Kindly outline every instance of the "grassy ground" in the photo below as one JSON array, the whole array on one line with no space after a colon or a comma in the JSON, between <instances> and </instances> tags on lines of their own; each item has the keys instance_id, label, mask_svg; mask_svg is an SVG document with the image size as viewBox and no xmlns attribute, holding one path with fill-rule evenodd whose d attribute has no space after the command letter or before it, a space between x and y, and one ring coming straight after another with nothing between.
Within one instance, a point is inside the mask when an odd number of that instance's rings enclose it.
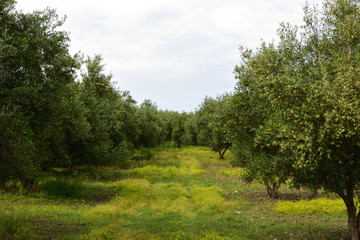
<instances>
[{"instance_id":1,"label":"grassy ground","mask_svg":"<svg viewBox=\"0 0 360 240\"><path fill-rule=\"evenodd\" d=\"M134 168L125 170L108 167L98 168L86 168L73 172L62 169L58 169L37 183L37 191L22 194L16 183L9 183L7 190L3 190L0 196L0 239L110 239L153 240L164 239L169 240L182 239L197 240L262 239L346 239L347 234L346 215L344 204L334 197L318 195L317 199L312 199L312 193L292 189L283 186L280 200L271 200L266 197L264 188L260 183L245 184L239 178L241 169L232 169L227 161L218 160L218 156L206 148L194 147L187 147L182 149L166 148L156 151L152 160L138 160Z\"/></svg>"}]
</instances>

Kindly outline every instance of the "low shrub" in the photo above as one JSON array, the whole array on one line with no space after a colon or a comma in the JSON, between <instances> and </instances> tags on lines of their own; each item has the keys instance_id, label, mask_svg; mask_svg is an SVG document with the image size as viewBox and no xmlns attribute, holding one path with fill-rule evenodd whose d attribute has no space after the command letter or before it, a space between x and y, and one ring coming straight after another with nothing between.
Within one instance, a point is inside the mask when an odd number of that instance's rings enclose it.
<instances>
[{"instance_id":1,"label":"low shrub","mask_svg":"<svg viewBox=\"0 0 360 240\"><path fill-rule=\"evenodd\" d=\"M80 182L67 180L68 179L63 179L57 178L59 179L49 179L41 182L40 181L38 185L40 189L50 196L54 197L65 198L78 198L82 197L84 192L85 188Z\"/></svg>"},{"instance_id":2,"label":"low shrub","mask_svg":"<svg viewBox=\"0 0 360 240\"><path fill-rule=\"evenodd\" d=\"M154 152L149 148L140 148L139 150L135 152L132 156L132 160L138 161L141 160L153 160L154 158Z\"/></svg>"}]
</instances>

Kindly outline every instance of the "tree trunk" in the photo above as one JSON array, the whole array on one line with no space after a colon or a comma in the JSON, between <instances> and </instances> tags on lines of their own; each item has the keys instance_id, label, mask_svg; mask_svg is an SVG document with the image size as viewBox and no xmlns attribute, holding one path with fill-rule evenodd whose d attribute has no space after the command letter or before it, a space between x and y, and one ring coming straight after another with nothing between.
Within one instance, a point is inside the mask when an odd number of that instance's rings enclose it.
<instances>
[{"instance_id":1,"label":"tree trunk","mask_svg":"<svg viewBox=\"0 0 360 240\"><path fill-rule=\"evenodd\" d=\"M31 188L33 187L35 183L35 179L30 178L26 178L21 181L23 185L24 188L26 189Z\"/></svg>"},{"instance_id":2,"label":"tree trunk","mask_svg":"<svg viewBox=\"0 0 360 240\"><path fill-rule=\"evenodd\" d=\"M348 216L348 223L351 239L352 240L359 240L359 237L358 224L356 220L356 208L354 205L353 207L347 208Z\"/></svg>"},{"instance_id":3,"label":"tree trunk","mask_svg":"<svg viewBox=\"0 0 360 240\"><path fill-rule=\"evenodd\" d=\"M273 182L272 187L270 184L266 183L265 184L268 197L274 199L278 199L279 195L277 189L278 189L280 184L274 183Z\"/></svg>"},{"instance_id":4,"label":"tree trunk","mask_svg":"<svg viewBox=\"0 0 360 240\"><path fill-rule=\"evenodd\" d=\"M347 208L348 218L348 226L351 240L359 240L359 224L360 216L357 212L356 205L355 207L354 200L354 191L352 186L348 186L345 192L345 193L338 194L340 195L340 196L343 200Z\"/></svg>"},{"instance_id":5,"label":"tree trunk","mask_svg":"<svg viewBox=\"0 0 360 240\"><path fill-rule=\"evenodd\" d=\"M220 150L218 151L220 159L223 160L224 158L225 152L226 154L227 149L225 149L222 151Z\"/></svg>"}]
</instances>

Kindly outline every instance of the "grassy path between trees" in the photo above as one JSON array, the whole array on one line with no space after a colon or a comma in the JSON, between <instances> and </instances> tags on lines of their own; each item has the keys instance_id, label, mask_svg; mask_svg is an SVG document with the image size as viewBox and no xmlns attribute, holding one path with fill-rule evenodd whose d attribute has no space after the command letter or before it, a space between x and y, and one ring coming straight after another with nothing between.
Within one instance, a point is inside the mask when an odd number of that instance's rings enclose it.
<instances>
[{"instance_id":1,"label":"grassy path between trees","mask_svg":"<svg viewBox=\"0 0 360 240\"><path fill-rule=\"evenodd\" d=\"M163 240L187 239L191 240L252 239L345 239L347 234L346 211L343 203L335 198L329 198L319 195L317 199L307 200L311 193L283 187L280 200L267 199L263 185L257 183L247 184L240 180L241 169L232 169L227 160L218 160L218 155L200 147L187 147L182 149L166 148L155 151L153 160L146 161L139 160L134 168L126 170L119 170L114 167L91 168L79 169L75 172L59 169L37 183L37 191L20 194L16 183L8 184L8 189L1 192L0 199L0 239L114 239Z\"/></svg>"}]
</instances>

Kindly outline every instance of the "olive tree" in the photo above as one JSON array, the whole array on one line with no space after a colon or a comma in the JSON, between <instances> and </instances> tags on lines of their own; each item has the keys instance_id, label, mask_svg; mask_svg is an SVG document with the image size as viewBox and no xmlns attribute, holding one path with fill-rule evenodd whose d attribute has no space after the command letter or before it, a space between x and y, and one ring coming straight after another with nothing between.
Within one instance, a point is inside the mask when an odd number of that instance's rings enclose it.
<instances>
[{"instance_id":1,"label":"olive tree","mask_svg":"<svg viewBox=\"0 0 360 240\"><path fill-rule=\"evenodd\" d=\"M85 68L81 75L83 80L79 86L79 93L86 108L84 114L90 126L89 130L90 134L88 137L77 142L78 157L73 159L73 164L81 165L88 164L102 164L115 163L123 165L127 163L131 151L138 138L139 133L138 124L135 118L136 110L135 102L131 97L127 91L123 93L116 90L111 84L112 74L105 74L105 66L102 62L103 60L101 55L96 55L92 58L88 57L84 62Z\"/></svg>"},{"instance_id":2,"label":"olive tree","mask_svg":"<svg viewBox=\"0 0 360 240\"><path fill-rule=\"evenodd\" d=\"M230 120L226 122L226 126L231 137L232 143L232 158L231 162L233 166L239 166L247 169L248 176L246 176L246 180L251 181L256 179L265 185L268 196L272 198L278 198L278 189L287 179L289 174L288 157L285 153L280 151L280 147L276 143L273 138L277 131L278 126L282 124L278 118L279 112L274 109L271 102L264 93L264 87L269 81L273 77L281 74L281 67L284 63L281 53L275 48L274 44L268 44L263 43L256 53L248 49L240 48L243 65L235 67L235 73L238 80L236 91L226 106L227 110L225 112ZM271 127L275 128L270 131L267 129Z\"/></svg>"},{"instance_id":3,"label":"olive tree","mask_svg":"<svg viewBox=\"0 0 360 240\"><path fill-rule=\"evenodd\" d=\"M285 24L279 29L280 43L270 48L273 52L274 60L262 63L261 58L265 56L266 48L262 46L257 54L249 54L247 62L243 65L239 81L245 87L248 75L255 67L261 71L259 75L255 75L251 80L261 98L269 103L268 108L271 112L254 132L254 143L263 149L269 146L277 149L277 153L283 154L290 167L288 174L296 185L314 189L322 188L330 192L338 194L343 200L347 209L349 231L352 239L359 239L360 217L353 200L359 198L357 189L360 181L360 90L359 86L360 66L360 3L356 0L327 0L323 5L323 9L305 7L304 25L300 29ZM254 60L259 65L252 65Z\"/></svg>"},{"instance_id":4,"label":"olive tree","mask_svg":"<svg viewBox=\"0 0 360 240\"><path fill-rule=\"evenodd\" d=\"M216 98L206 97L203 101L199 108L194 115L194 119L190 119L191 121L195 121L195 127L197 144L211 147L213 151L218 153L220 159L224 159L224 155L231 145L229 138L227 137L227 133L224 125L226 121L225 116L223 112L225 108L224 107L228 97L225 93L223 96L219 96ZM191 138L191 131L192 129L190 124L191 122L186 123L187 130L187 134L185 134L185 138Z\"/></svg>"},{"instance_id":5,"label":"olive tree","mask_svg":"<svg viewBox=\"0 0 360 240\"><path fill-rule=\"evenodd\" d=\"M209 116L209 122L208 126L210 131L211 137L211 143L210 145L213 151L218 153L220 159L224 159L226 153L229 149L231 147L231 143L230 136L228 131L225 127L226 122L228 121L228 117L225 112L226 112L226 105L231 97L231 94L224 94L217 97L214 102L214 111Z\"/></svg>"},{"instance_id":6,"label":"olive tree","mask_svg":"<svg viewBox=\"0 0 360 240\"><path fill-rule=\"evenodd\" d=\"M140 105L140 106L137 110L136 115L140 132L138 140L135 147L154 147L164 142L165 139L162 136L162 127L163 123L159 115L159 111L157 105L150 100L144 100Z\"/></svg>"},{"instance_id":7,"label":"olive tree","mask_svg":"<svg viewBox=\"0 0 360 240\"><path fill-rule=\"evenodd\" d=\"M191 113L188 113L187 117L184 123L184 133L182 137L182 140L185 144L190 145L197 145L197 136L196 119L197 115L193 112L189 112Z\"/></svg>"},{"instance_id":8,"label":"olive tree","mask_svg":"<svg viewBox=\"0 0 360 240\"><path fill-rule=\"evenodd\" d=\"M69 94L69 85L74 82L78 63L77 58L70 55L68 49L69 38L67 32L57 30L63 23L63 19L59 19L55 11L48 9L31 13L23 13L15 10L15 1L6 0L0 2L0 112L0 146L1 150L0 163L1 179L2 183L10 178L18 178L26 184L32 183L39 172L42 162L64 152L64 133L62 129L67 111L65 107Z\"/></svg>"}]
</instances>

